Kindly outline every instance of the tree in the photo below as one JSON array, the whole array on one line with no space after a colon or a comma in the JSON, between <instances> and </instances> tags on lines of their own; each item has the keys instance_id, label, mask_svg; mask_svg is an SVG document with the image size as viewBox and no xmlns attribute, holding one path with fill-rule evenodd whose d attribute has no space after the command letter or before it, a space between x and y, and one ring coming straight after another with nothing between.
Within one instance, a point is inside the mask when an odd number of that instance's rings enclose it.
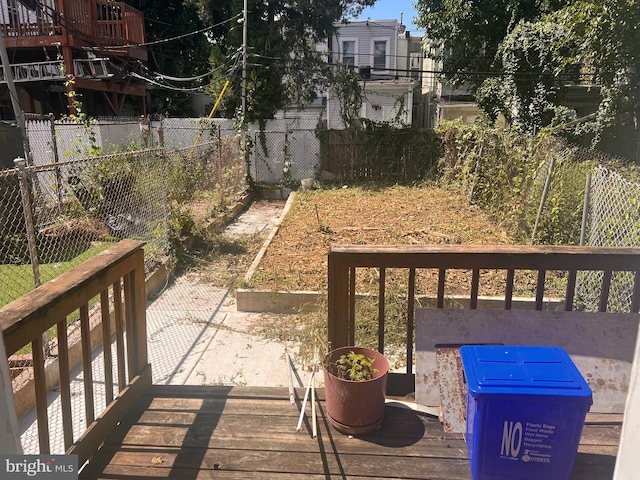
<instances>
[{"instance_id":1,"label":"tree","mask_svg":"<svg viewBox=\"0 0 640 480\"><path fill-rule=\"evenodd\" d=\"M502 41L496 52L496 62L501 65L502 71L484 80L476 90L476 101L491 121L495 121L499 112L514 127L523 131L534 132L546 125L556 125L575 119L575 112L558 104L564 82L571 80L575 81L578 75L563 61L573 45L564 26L544 19L536 22L520 22Z\"/></svg>"},{"instance_id":2,"label":"tree","mask_svg":"<svg viewBox=\"0 0 640 480\"><path fill-rule=\"evenodd\" d=\"M640 28L640 3L633 0L497 0L418 0L419 25L426 28L430 40L440 48L431 55L443 61L444 78L455 84L465 81L470 85L480 106L492 120L500 112L517 127L530 132L546 126L561 124L576 117L576 113L564 104L563 95L569 83L590 87L599 93L599 104L591 122L580 123L572 130L572 134L589 134L595 144L614 133L613 127L621 125L637 125L639 104Z\"/></svg>"},{"instance_id":3,"label":"tree","mask_svg":"<svg viewBox=\"0 0 640 480\"><path fill-rule=\"evenodd\" d=\"M640 3L634 0L580 0L571 2L556 14L557 21L565 27L578 46L573 55L567 57L567 63L578 63L582 65L590 82L599 86L601 98L596 117L592 125L596 141L611 134L612 127L623 124L637 131L640 111L640 36Z\"/></svg>"},{"instance_id":4,"label":"tree","mask_svg":"<svg viewBox=\"0 0 640 480\"><path fill-rule=\"evenodd\" d=\"M363 8L374 4L376 0L328 0L320 2L312 0L291 1L279 0L248 0L247 114L243 121L257 121L263 123L278 111L291 106L304 106L314 99L330 76L326 59L317 49L318 43L326 41L336 29L336 22L358 14ZM240 52L242 44L242 25L234 21L234 25L226 24L211 30L210 39L213 46L212 60L215 66L226 65L228 69L223 69L217 85L227 78L232 82L222 106L226 116L238 116L241 99ZM201 19L207 24L217 24L240 14L243 9L243 0L184 0L189 4L197 6Z\"/></svg>"},{"instance_id":5,"label":"tree","mask_svg":"<svg viewBox=\"0 0 640 480\"><path fill-rule=\"evenodd\" d=\"M428 54L433 58L442 62L442 69L448 81L455 85L466 83L474 89L482 84L487 75L503 71L497 56L498 50L505 36L514 30L520 21L533 21L545 13L559 8L564 2L555 0L419 0L415 3L418 14L417 26L425 28L429 40L435 48Z\"/></svg>"},{"instance_id":6,"label":"tree","mask_svg":"<svg viewBox=\"0 0 640 480\"><path fill-rule=\"evenodd\" d=\"M148 74L153 83L149 87L151 98L150 110L177 115L191 115L190 100L192 90L208 80L196 81L177 81L172 79L192 78L208 72L210 68L209 59L211 46L204 31L205 25L200 18L196 7L181 0L166 0L162 2L155 0L125 0L128 4L144 13L147 46L149 54Z\"/></svg>"}]
</instances>

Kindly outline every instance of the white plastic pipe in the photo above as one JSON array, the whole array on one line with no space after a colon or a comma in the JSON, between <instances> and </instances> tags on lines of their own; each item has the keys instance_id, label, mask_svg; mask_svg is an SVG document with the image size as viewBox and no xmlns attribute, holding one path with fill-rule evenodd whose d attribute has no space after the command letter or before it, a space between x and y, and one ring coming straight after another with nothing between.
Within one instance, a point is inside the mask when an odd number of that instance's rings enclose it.
<instances>
[{"instance_id":1,"label":"white plastic pipe","mask_svg":"<svg viewBox=\"0 0 640 480\"><path fill-rule=\"evenodd\" d=\"M307 402L308 398L315 372L315 368L311 374L309 378L307 386L301 408L299 420L295 431L300 431L301 429Z\"/></svg>"}]
</instances>

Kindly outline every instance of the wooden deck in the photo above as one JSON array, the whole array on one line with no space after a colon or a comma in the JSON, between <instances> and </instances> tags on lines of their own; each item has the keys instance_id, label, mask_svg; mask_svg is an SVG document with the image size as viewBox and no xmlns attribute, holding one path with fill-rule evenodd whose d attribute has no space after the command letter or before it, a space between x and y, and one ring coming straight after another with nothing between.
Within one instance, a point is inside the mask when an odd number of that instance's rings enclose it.
<instances>
[{"instance_id":1,"label":"wooden deck","mask_svg":"<svg viewBox=\"0 0 640 480\"><path fill-rule=\"evenodd\" d=\"M111 434L80 475L81 479L173 478L182 480L215 478L226 479L363 479L368 478L441 479L462 480L472 478L463 435L445 433L438 418L408 409L387 406L383 426L373 434L359 438L351 438L335 431L323 417L324 406L322 389L318 391L318 437L312 439L309 407L302 432L295 432L303 391L297 391L297 405L292 405L287 388L180 386L151 386ZM572 476L574 480L610 480L613 474L622 416L588 415Z\"/></svg>"}]
</instances>

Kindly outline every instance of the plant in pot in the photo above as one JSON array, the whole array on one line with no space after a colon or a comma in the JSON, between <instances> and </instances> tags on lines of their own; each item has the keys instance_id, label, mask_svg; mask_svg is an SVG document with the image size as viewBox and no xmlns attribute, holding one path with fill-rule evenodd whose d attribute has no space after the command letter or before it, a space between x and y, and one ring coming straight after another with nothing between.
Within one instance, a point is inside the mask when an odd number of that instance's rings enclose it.
<instances>
[{"instance_id":1,"label":"plant in pot","mask_svg":"<svg viewBox=\"0 0 640 480\"><path fill-rule=\"evenodd\" d=\"M385 395L389 366L387 359L380 353L374 350L362 347L348 346L333 350L324 358L326 410L327 416L331 424L342 433L356 435L367 433L377 429L382 424L384 413Z\"/></svg>"}]
</instances>

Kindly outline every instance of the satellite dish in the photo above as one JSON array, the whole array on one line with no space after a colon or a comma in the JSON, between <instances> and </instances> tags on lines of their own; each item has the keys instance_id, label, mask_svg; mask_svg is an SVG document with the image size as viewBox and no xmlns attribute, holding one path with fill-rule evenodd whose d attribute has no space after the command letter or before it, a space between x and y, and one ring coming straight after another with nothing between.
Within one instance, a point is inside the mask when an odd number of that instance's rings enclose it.
<instances>
[{"instance_id":1,"label":"satellite dish","mask_svg":"<svg viewBox=\"0 0 640 480\"><path fill-rule=\"evenodd\" d=\"M35 10L37 9L39 5L39 1L37 0L19 0L17 1L29 10Z\"/></svg>"}]
</instances>

